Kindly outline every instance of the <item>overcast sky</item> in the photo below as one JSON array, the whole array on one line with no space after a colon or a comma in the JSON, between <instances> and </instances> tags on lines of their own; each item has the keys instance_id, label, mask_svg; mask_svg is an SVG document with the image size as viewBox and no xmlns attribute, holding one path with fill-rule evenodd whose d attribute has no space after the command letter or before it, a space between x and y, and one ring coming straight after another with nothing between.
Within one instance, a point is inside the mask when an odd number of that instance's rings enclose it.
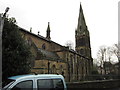
<instances>
[{"instance_id":1,"label":"overcast sky","mask_svg":"<svg viewBox=\"0 0 120 90\"><path fill-rule=\"evenodd\" d=\"M77 27L79 11L80 6L80 2L81 2L85 18L88 29L90 33L91 46L92 52L92 57L95 58L97 57L97 53L100 46L104 45L108 46L112 46L114 44L118 42L118 1L120 0L1 0L0 3L0 13L2 13L4 12L6 7L9 7L10 9L8 13L9 15L9 17L15 17L19 26L27 30L30 30L30 27L32 27L32 32L36 34L39 30L41 35L45 37L46 35L46 31L48 22L50 22L51 34L51 40L52 40L62 45L65 45L67 41L69 41L73 42L75 48L75 30Z\"/></svg>"}]
</instances>

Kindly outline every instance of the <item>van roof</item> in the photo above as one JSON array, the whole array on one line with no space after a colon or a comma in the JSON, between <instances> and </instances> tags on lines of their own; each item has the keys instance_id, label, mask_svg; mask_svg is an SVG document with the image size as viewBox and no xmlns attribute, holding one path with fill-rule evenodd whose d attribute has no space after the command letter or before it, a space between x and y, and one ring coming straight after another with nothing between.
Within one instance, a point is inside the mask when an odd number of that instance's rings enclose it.
<instances>
[{"instance_id":1,"label":"van roof","mask_svg":"<svg viewBox=\"0 0 120 90\"><path fill-rule=\"evenodd\" d=\"M35 75L31 75L27 74L29 75L19 75L10 77L7 79L17 80L18 79L31 78L38 78L38 77L42 79L49 78L63 78L63 76L62 75L52 74L41 74Z\"/></svg>"}]
</instances>

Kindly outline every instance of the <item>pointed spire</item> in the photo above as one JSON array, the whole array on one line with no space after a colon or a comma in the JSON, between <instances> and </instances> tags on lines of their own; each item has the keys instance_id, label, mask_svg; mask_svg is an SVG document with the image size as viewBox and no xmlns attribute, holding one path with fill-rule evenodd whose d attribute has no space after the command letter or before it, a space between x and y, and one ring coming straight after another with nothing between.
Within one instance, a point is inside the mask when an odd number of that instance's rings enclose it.
<instances>
[{"instance_id":1,"label":"pointed spire","mask_svg":"<svg viewBox=\"0 0 120 90\"><path fill-rule=\"evenodd\" d=\"M83 12L82 6L80 1L80 12Z\"/></svg>"},{"instance_id":2,"label":"pointed spire","mask_svg":"<svg viewBox=\"0 0 120 90\"><path fill-rule=\"evenodd\" d=\"M86 24L83 11L82 6L80 1L80 3L79 16L78 20L78 24L77 29L80 30L82 29L80 28L86 25Z\"/></svg>"},{"instance_id":3,"label":"pointed spire","mask_svg":"<svg viewBox=\"0 0 120 90\"><path fill-rule=\"evenodd\" d=\"M50 22L48 22L48 24L46 36L47 39L51 39L50 34L51 30L50 32Z\"/></svg>"},{"instance_id":4,"label":"pointed spire","mask_svg":"<svg viewBox=\"0 0 120 90\"><path fill-rule=\"evenodd\" d=\"M50 22L48 22L47 32L48 31L50 31Z\"/></svg>"}]
</instances>

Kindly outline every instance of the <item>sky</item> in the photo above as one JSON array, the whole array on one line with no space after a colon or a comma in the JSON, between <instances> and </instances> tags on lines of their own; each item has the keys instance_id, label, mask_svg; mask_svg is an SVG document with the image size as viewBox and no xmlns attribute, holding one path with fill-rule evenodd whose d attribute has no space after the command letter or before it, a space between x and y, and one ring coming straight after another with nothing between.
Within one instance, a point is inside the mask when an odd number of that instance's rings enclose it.
<instances>
[{"instance_id":1,"label":"sky","mask_svg":"<svg viewBox=\"0 0 120 90\"><path fill-rule=\"evenodd\" d=\"M101 46L105 45L106 46L111 46L116 43L118 43L118 1L120 0L0 0L0 13L4 13L6 7L9 7L10 9L8 13L9 15L9 17L15 17L17 21L17 25L29 31L31 26L32 28L32 32L36 34L38 33L38 30L42 36L46 37L46 33L48 22L50 22L51 36L51 40L56 42L64 46L67 42L72 42L75 48L75 30L77 27L79 13L80 3L81 2L82 7L87 26L90 33L91 47L92 52L92 56L93 58L97 58L97 53L100 47Z\"/></svg>"}]
</instances>

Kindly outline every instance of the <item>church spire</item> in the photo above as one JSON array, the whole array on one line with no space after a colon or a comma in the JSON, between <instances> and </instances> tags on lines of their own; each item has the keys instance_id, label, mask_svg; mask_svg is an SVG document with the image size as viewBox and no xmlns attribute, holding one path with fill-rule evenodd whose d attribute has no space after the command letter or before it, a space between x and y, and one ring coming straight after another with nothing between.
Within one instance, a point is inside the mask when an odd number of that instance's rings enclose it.
<instances>
[{"instance_id":1,"label":"church spire","mask_svg":"<svg viewBox=\"0 0 120 90\"><path fill-rule=\"evenodd\" d=\"M50 23L48 21L47 33L46 34L46 38L50 40L51 39L50 34L50 24L49 26Z\"/></svg>"},{"instance_id":2,"label":"church spire","mask_svg":"<svg viewBox=\"0 0 120 90\"><path fill-rule=\"evenodd\" d=\"M83 11L81 3L80 4L79 14L78 23L77 30L80 30L81 32L81 28L85 28L86 30L86 24Z\"/></svg>"},{"instance_id":3,"label":"church spire","mask_svg":"<svg viewBox=\"0 0 120 90\"><path fill-rule=\"evenodd\" d=\"M75 31L76 46L76 51L80 54L87 57L91 57L91 52L90 39L89 32L87 28L84 15L81 3L80 4L79 14L78 21L78 25L76 30Z\"/></svg>"}]
</instances>

